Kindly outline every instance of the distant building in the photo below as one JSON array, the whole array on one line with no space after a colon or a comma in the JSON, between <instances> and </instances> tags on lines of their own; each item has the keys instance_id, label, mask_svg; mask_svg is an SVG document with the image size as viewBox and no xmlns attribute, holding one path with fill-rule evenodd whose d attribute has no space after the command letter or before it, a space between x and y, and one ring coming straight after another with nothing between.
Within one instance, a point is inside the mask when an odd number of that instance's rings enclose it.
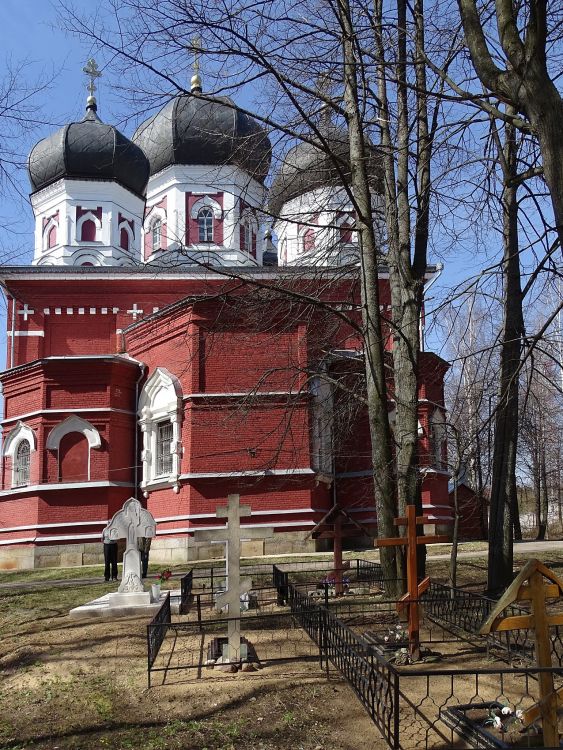
<instances>
[{"instance_id":1,"label":"distant building","mask_svg":"<svg viewBox=\"0 0 563 750\"><path fill-rule=\"evenodd\" d=\"M474 491L467 479L465 470L456 481L452 478L448 484L449 501L453 510L455 506L457 493L457 503L459 515L459 540L480 540L488 538L487 520L488 516L486 499Z\"/></svg>"}]
</instances>

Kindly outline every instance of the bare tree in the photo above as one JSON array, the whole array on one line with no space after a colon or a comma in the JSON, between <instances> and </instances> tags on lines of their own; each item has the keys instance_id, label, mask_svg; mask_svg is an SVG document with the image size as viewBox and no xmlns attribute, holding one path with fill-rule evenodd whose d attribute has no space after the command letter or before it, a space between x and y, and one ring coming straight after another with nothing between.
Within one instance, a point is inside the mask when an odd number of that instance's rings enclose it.
<instances>
[{"instance_id":1,"label":"bare tree","mask_svg":"<svg viewBox=\"0 0 563 750\"><path fill-rule=\"evenodd\" d=\"M556 60L557 48L550 37L550 28L556 32L560 24L561 9L556 2L550 6L547 0L527 0L522 3L511 0L495 0L492 22L496 21L496 36L491 28L491 21L487 22L485 12L480 14L475 0L458 0L467 44L477 75L488 90L511 107L504 118L514 125L531 132L537 140L542 158L543 174L549 188L559 242L563 246L563 136L561 132L561 123L563 116L563 100L555 82L556 74L549 72L561 62ZM498 39L504 67L499 67L491 51Z\"/></svg>"}]
</instances>

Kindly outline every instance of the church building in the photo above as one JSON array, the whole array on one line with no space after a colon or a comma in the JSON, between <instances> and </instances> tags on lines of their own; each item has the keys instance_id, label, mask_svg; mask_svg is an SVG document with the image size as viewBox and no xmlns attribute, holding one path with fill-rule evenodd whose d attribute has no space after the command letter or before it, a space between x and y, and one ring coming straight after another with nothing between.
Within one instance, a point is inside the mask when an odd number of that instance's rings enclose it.
<instances>
[{"instance_id":1,"label":"church building","mask_svg":"<svg viewBox=\"0 0 563 750\"><path fill-rule=\"evenodd\" d=\"M227 98L203 95L199 75L194 75L191 92L178 95L138 128L131 140L100 119L91 90L85 116L38 142L31 152L28 165L35 225L34 255L30 266L2 266L0 277L7 304L7 365L0 377L4 399L0 512L0 569L98 563L102 528L129 496L138 497L158 522L150 559L172 563L220 555L223 548L194 541L193 531L223 525L214 512L235 491L253 511L246 526L275 528L273 538L247 543L246 554L315 550L315 540L304 538L336 503L365 529L376 530L369 434L362 397L362 352L357 242L353 207L343 186L343 170L308 142L291 149L277 173L271 176L271 143L263 128ZM419 389L419 453L424 511L438 520L449 518L443 380L448 365L433 353L423 352ZM326 121L325 135L344 166L347 162L345 133ZM384 255L380 264L380 300L384 317L391 309ZM379 207L377 151L370 155L375 209ZM389 366L389 418L393 422L392 378ZM388 353L393 340L386 330Z\"/></svg>"}]
</instances>

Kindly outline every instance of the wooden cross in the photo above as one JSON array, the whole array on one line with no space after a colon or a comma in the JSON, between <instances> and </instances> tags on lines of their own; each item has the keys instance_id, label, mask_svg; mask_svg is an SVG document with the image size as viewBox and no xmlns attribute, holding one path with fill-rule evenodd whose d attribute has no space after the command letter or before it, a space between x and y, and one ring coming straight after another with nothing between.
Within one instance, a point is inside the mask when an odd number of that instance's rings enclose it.
<instances>
[{"instance_id":1,"label":"wooden cross","mask_svg":"<svg viewBox=\"0 0 563 750\"><path fill-rule=\"evenodd\" d=\"M240 577L241 536L247 539L263 539L273 536L273 528L241 528L240 521L241 516L251 516L251 507L239 505L240 498L239 494L229 494L227 507L218 507L215 514L220 518L227 518L227 526L223 529L195 531L197 541L224 541L227 547L226 556L227 590L216 598L216 609L228 608L228 643L227 658L230 663L240 661L240 618L241 614L240 601L241 594L247 593L252 588L252 579Z\"/></svg>"},{"instance_id":2,"label":"wooden cross","mask_svg":"<svg viewBox=\"0 0 563 750\"><path fill-rule=\"evenodd\" d=\"M333 539L333 550L335 585L335 596L342 596L344 590L342 576L343 569L342 544L342 539L360 535L374 538L373 533L365 526L354 519L346 510L335 504L305 537L305 542L308 538L319 539ZM343 532L343 521L347 521L353 527Z\"/></svg>"},{"instance_id":3,"label":"wooden cross","mask_svg":"<svg viewBox=\"0 0 563 750\"><path fill-rule=\"evenodd\" d=\"M376 542L376 547L401 546L407 546L407 593L398 600L397 608L400 613L408 606L408 619L409 653L411 660L417 661L420 657L419 610L418 605L420 597L428 587L430 580L427 576L418 584L417 553L417 545L451 542L449 537L445 535L417 535L416 525L437 523L425 516L416 516L416 509L414 505L407 505L406 510L406 517L399 517L394 519L394 526L406 526L406 537L378 538Z\"/></svg>"},{"instance_id":4,"label":"wooden cross","mask_svg":"<svg viewBox=\"0 0 563 750\"><path fill-rule=\"evenodd\" d=\"M551 640L549 634L549 626L563 625L563 613L553 613L548 615L546 608L546 599L560 598L563 594L563 581L538 560L530 560L519 573L492 610L480 629L480 634L517 629L533 629L535 636L535 650L538 669L550 670L552 666L551 655ZM560 740L559 736L557 712L559 706L563 705L563 688L554 691L553 673L549 671L541 671L538 675L540 699L534 706L523 712L522 720L525 727L529 726L542 717L543 745L547 747L559 747ZM511 603L524 602L531 602L531 614L503 616L503 612ZM544 577L548 582L544 584Z\"/></svg>"}]
</instances>

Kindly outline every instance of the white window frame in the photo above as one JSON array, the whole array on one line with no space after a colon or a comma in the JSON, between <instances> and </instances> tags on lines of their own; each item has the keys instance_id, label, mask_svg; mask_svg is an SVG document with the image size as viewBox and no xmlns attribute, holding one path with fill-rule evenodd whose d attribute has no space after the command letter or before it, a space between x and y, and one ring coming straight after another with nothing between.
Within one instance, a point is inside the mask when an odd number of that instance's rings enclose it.
<instances>
[{"instance_id":1,"label":"white window frame","mask_svg":"<svg viewBox=\"0 0 563 750\"><path fill-rule=\"evenodd\" d=\"M28 440L24 439L19 441L19 443L13 459L13 479L12 488L23 487L30 485L31 453L31 446ZM21 450L25 446L27 446L27 452L25 465L24 465L20 454Z\"/></svg>"},{"instance_id":2,"label":"white window frame","mask_svg":"<svg viewBox=\"0 0 563 750\"><path fill-rule=\"evenodd\" d=\"M58 471L56 476L60 476L60 441L68 434L74 432L81 433L87 440L89 446L87 464L87 481L91 480L91 450L101 448L101 438L97 428L88 421L76 415L72 415L54 427L49 434L46 443L47 450L56 451L57 455Z\"/></svg>"},{"instance_id":3,"label":"white window frame","mask_svg":"<svg viewBox=\"0 0 563 750\"><path fill-rule=\"evenodd\" d=\"M36 451L36 439L35 432L23 422L19 421L9 433L4 443L3 452L4 457L10 457L12 462L11 488L15 488L29 485L29 481L24 485L20 484L16 484L16 458L18 449L21 443L25 441L29 443L30 451L30 459L29 470L31 476L31 471L32 453Z\"/></svg>"},{"instance_id":4,"label":"white window frame","mask_svg":"<svg viewBox=\"0 0 563 750\"><path fill-rule=\"evenodd\" d=\"M214 223L215 219L213 209L209 206L204 206L199 209L197 216L198 232L198 244L209 243L214 243ZM204 239L202 239L202 229L203 231Z\"/></svg>"},{"instance_id":5,"label":"white window frame","mask_svg":"<svg viewBox=\"0 0 563 750\"><path fill-rule=\"evenodd\" d=\"M134 243L134 234L128 221L124 220L118 226L118 243L119 249L130 253L135 250ZM125 230L128 236L129 240L129 245L128 250L124 250L121 246L121 230Z\"/></svg>"},{"instance_id":6,"label":"white window frame","mask_svg":"<svg viewBox=\"0 0 563 750\"><path fill-rule=\"evenodd\" d=\"M94 242L100 242L102 225L100 219L91 211L87 211L86 213L80 216L76 223L76 242L80 244L86 244ZM94 222L96 229L95 240L81 240L82 226L88 219Z\"/></svg>"},{"instance_id":7,"label":"white window frame","mask_svg":"<svg viewBox=\"0 0 563 750\"><path fill-rule=\"evenodd\" d=\"M142 458L142 473L141 488L145 489L155 485L173 485L176 491L179 491L179 481L182 450L181 441L181 425L183 410L182 390L178 378L164 368L157 368L147 380L139 396L138 419L143 438ZM158 432L161 425L166 422L170 422L172 426L172 438L170 446L171 460L171 471L167 474L159 474L157 465L158 447Z\"/></svg>"},{"instance_id":8,"label":"white window frame","mask_svg":"<svg viewBox=\"0 0 563 750\"><path fill-rule=\"evenodd\" d=\"M43 252L53 250L57 247L62 244L60 241L59 230L59 226L58 221L51 217L43 230L42 245L43 243ZM48 244L49 233L54 227L56 231L56 241L54 246L50 248Z\"/></svg>"}]
</instances>

